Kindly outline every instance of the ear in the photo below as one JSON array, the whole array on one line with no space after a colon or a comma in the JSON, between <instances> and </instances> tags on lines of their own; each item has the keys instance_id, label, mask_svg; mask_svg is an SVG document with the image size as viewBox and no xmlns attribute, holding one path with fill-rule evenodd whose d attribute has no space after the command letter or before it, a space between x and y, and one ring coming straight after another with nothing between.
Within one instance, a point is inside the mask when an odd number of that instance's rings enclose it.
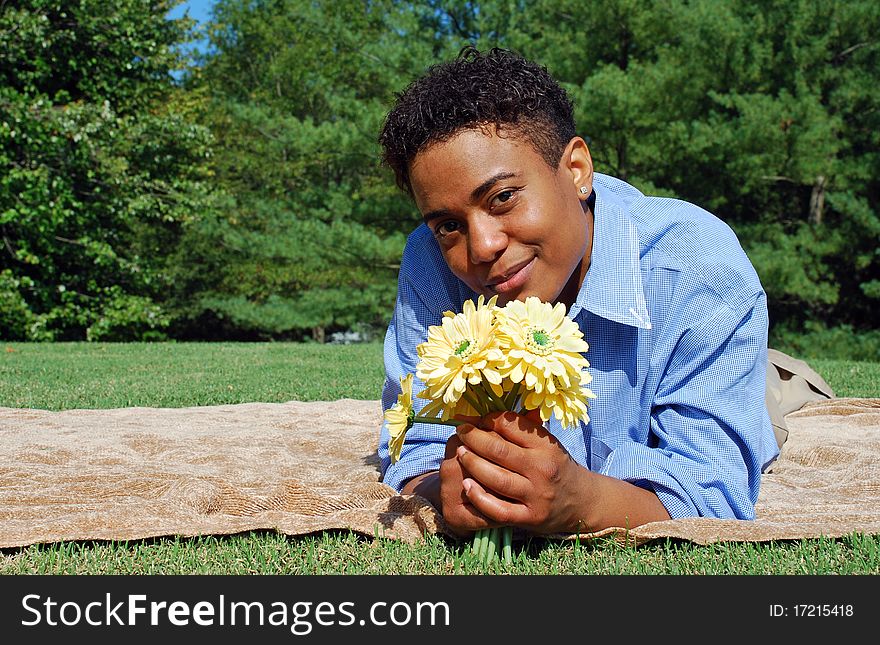
<instances>
[{"instance_id":1,"label":"ear","mask_svg":"<svg viewBox=\"0 0 880 645\"><path fill-rule=\"evenodd\" d=\"M592 192L593 174L593 164L589 149L583 138L575 137L570 140L561 158L559 170L563 179L571 183L573 189L581 201L586 201ZM585 192L580 189L586 188Z\"/></svg>"}]
</instances>

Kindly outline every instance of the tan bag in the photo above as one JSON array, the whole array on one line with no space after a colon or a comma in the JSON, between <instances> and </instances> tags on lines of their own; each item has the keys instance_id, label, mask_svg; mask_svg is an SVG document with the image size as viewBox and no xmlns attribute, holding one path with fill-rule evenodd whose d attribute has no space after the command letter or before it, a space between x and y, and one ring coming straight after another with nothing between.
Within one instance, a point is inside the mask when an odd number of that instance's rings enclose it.
<instances>
[{"instance_id":1,"label":"tan bag","mask_svg":"<svg viewBox=\"0 0 880 645\"><path fill-rule=\"evenodd\" d=\"M785 421L785 415L799 409L807 402L831 398L835 396L831 388L820 375L813 370L807 363L774 349L769 349L766 384L765 400L778 445L781 449L788 436L788 428Z\"/></svg>"}]
</instances>

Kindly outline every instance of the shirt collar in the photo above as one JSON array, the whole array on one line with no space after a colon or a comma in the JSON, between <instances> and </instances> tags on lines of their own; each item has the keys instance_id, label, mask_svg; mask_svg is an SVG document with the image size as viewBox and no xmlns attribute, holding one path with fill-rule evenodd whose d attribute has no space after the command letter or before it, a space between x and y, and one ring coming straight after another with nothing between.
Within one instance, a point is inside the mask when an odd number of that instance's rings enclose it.
<instances>
[{"instance_id":1,"label":"shirt collar","mask_svg":"<svg viewBox=\"0 0 880 645\"><path fill-rule=\"evenodd\" d=\"M594 181L595 198L593 236L590 266L569 314L572 319L583 309L608 320L644 329L652 329L646 305L640 266L640 247L638 230L628 213L625 204L609 189L601 185L601 181Z\"/></svg>"}]
</instances>

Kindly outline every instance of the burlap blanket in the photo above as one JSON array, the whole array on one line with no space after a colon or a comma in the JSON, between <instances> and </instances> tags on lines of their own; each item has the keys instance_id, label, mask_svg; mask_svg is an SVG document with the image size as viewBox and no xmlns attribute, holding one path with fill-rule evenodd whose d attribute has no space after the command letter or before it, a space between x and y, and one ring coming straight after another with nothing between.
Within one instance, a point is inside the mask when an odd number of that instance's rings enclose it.
<instances>
[{"instance_id":1,"label":"burlap blanket","mask_svg":"<svg viewBox=\"0 0 880 645\"><path fill-rule=\"evenodd\" d=\"M127 540L160 536L222 535L264 528L295 536L324 530L349 529L363 534L415 542L426 533L445 533L443 519L428 502L417 496L402 496L380 482L375 447L382 412L378 401L343 400L332 402L253 403L204 407L52 411L0 408L0 548L66 540ZM755 521L688 519L653 523L630 530L612 529L593 536L610 534L637 543L670 536L703 544L721 540L746 541L842 536L854 532L880 535L880 399L835 399L809 404L785 417L791 434L773 471L764 476Z\"/></svg>"}]
</instances>

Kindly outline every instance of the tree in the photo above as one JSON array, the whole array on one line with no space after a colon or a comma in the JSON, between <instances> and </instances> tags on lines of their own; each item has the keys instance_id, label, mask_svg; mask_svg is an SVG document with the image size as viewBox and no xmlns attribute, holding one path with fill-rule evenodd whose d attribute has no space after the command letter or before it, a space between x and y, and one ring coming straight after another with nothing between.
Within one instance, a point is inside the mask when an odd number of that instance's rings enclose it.
<instances>
[{"instance_id":1,"label":"tree","mask_svg":"<svg viewBox=\"0 0 880 645\"><path fill-rule=\"evenodd\" d=\"M175 84L170 72L181 65L174 46L186 40L190 23L165 19L172 2L128 0L32 0L23 2L4 2L0 8L0 137L0 296L1 338L43 340L143 338L160 336L170 317L161 302L170 284L165 257L175 247L182 226L197 219L212 201L205 162L211 133L183 118L174 108Z\"/></svg>"},{"instance_id":2,"label":"tree","mask_svg":"<svg viewBox=\"0 0 880 645\"><path fill-rule=\"evenodd\" d=\"M510 46L540 61L565 82L574 99L579 128L589 140L598 171L616 175L647 191L679 197L700 204L727 221L738 232L769 294L772 342L788 342L808 331L831 327L877 334L879 325L873 312L880 304L880 219L878 213L880 134L880 97L878 93L880 8L873 2L832 2L818 6L810 2L738 0L730 2L662 0L609 0L582 11L583 3L563 1L525 3L523 14L504 40Z\"/></svg>"},{"instance_id":3,"label":"tree","mask_svg":"<svg viewBox=\"0 0 880 645\"><path fill-rule=\"evenodd\" d=\"M405 4L390 1L322 3L293 0L257 1L219 0L208 31L213 51L189 85L207 90L212 99L204 120L217 137L216 178L232 198L216 218L193 229L193 241L179 261L181 291L176 301L190 322L180 333L197 334L209 320L222 336L268 338L312 338L321 341L328 332L364 324L380 330L387 322L394 299L397 270L405 234L417 224L417 212L379 165L378 131L394 93L432 62L438 44L420 27L420 12ZM185 267L207 267L212 270L195 273Z\"/></svg>"},{"instance_id":4,"label":"tree","mask_svg":"<svg viewBox=\"0 0 880 645\"><path fill-rule=\"evenodd\" d=\"M177 83L169 73L182 65L176 46L190 37L190 24L165 19L172 2L32 0L0 3L0 280L0 335L4 338L141 338L164 333L177 338L322 338L331 331L363 325L382 329L390 315L403 239L419 222L417 211L379 164L378 131L395 94L431 64L454 57L464 44L509 47L547 66L573 96L579 130L589 142L597 170L621 177L647 192L688 199L719 215L737 231L769 294L772 343L809 349L808 338L830 343L857 333L869 341L851 344L860 357L880 347L876 309L880 293L878 42L880 6L866 0L853 2L662 0L555 1L391 0L218 0L208 34L213 49Z\"/></svg>"}]
</instances>

